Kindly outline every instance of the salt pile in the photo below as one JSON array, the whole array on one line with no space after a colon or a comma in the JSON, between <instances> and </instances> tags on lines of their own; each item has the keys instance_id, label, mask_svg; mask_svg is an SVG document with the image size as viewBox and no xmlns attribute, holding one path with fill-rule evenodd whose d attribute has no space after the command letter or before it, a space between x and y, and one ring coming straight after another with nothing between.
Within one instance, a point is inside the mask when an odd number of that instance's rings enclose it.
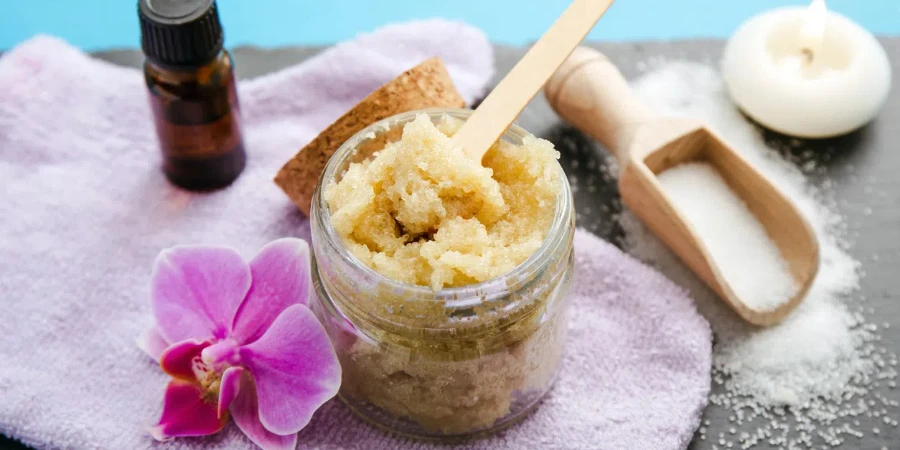
<instances>
[{"instance_id":1,"label":"salt pile","mask_svg":"<svg viewBox=\"0 0 900 450\"><path fill-rule=\"evenodd\" d=\"M757 311L772 311L791 299L799 288L790 274L788 266L775 243L768 236L764 228L740 197L735 194L714 167L707 163L693 162L679 165L660 173L657 178L666 195L685 220L692 226L734 293L750 308Z\"/></svg>"},{"instance_id":2,"label":"salt pile","mask_svg":"<svg viewBox=\"0 0 900 450\"><path fill-rule=\"evenodd\" d=\"M708 419L700 430L701 439L713 442L711 449L748 448L764 443L780 448L857 448L856 439L864 434L900 436L896 390L888 396L879 393L879 386L895 387L897 356L878 345L878 326L866 322L859 290L861 266L846 250L847 245L843 238L846 222L835 211L826 191L813 189L797 166L767 147L757 129L750 125L727 99L717 71L706 65L684 62L665 63L632 84L641 99L665 115L697 117L705 121L766 176L799 207L815 229L819 238L822 265L806 299L781 325L763 329L749 326L731 311L630 213L624 212L619 219L626 235L624 246L631 254L660 268L669 277L692 292L701 313L707 317L715 333L713 379L719 386L711 397L712 409L728 408L728 422L711 424L715 429L729 431L707 436Z\"/></svg>"}]
</instances>

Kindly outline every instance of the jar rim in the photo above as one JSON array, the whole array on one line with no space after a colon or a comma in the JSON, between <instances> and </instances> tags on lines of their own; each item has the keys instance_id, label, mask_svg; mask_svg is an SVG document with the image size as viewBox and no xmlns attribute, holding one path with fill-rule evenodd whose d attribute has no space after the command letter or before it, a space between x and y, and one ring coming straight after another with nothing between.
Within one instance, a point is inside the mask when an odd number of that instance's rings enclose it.
<instances>
[{"instance_id":1,"label":"jar rim","mask_svg":"<svg viewBox=\"0 0 900 450\"><path fill-rule=\"evenodd\" d=\"M551 263L558 248L566 243L566 231L571 225L572 196L570 186L561 165L557 164L562 186L556 197L553 220L540 247L523 262L505 274L482 282L456 287L445 287L437 292L427 286L407 283L392 279L374 270L352 254L330 222L331 213L330 208L321 193L328 181L337 178L337 172L347 158L354 156L356 148L366 140L371 138L381 131L387 131L396 125L411 121L420 114L426 114L432 119L448 116L466 121L474 110L458 108L429 108L404 112L378 121L360 130L338 148L328 161L318 181L318 187L313 197L311 219L318 222L328 246L334 248L344 262L352 264L387 288L401 290L420 301L441 302L446 308L463 308L475 306L482 303L480 293L508 289L511 281L527 280L540 273L541 269ZM500 138L522 139L532 134L513 122Z\"/></svg>"}]
</instances>

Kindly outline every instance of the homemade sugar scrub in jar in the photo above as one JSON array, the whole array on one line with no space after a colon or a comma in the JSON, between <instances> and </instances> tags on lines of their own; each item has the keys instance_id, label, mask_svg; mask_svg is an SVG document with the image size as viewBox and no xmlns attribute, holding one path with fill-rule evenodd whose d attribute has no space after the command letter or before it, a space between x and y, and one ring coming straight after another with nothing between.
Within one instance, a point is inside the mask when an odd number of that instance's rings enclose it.
<instances>
[{"instance_id":1,"label":"homemade sugar scrub in jar","mask_svg":"<svg viewBox=\"0 0 900 450\"><path fill-rule=\"evenodd\" d=\"M467 109L436 109L399 114L365 128L341 146L329 160L312 201L313 284L319 301L313 307L332 339L342 365L343 379L339 396L358 415L387 430L411 437L443 439L495 431L525 416L547 392L559 371L566 333L566 312L574 265L573 242L575 222L571 191L552 143L535 137L513 124L479 163L470 159L448 139L471 114Z\"/></svg>"}]
</instances>

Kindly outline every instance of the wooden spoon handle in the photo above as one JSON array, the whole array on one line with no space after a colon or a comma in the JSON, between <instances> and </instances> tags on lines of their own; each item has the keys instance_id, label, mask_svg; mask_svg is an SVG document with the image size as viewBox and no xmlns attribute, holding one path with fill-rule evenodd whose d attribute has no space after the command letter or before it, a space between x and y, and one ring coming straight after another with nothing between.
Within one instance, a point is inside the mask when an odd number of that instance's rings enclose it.
<instances>
[{"instance_id":1,"label":"wooden spoon handle","mask_svg":"<svg viewBox=\"0 0 900 450\"><path fill-rule=\"evenodd\" d=\"M615 155L620 164L627 162L627 153L636 131L641 125L655 117L640 101L634 94L620 71L601 52L585 47L578 47L549 80L545 88L545 95L552 108L565 120L600 142Z\"/></svg>"},{"instance_id":2,"label":"wooden spoon handle","mask_svg":"<svg viewBox=\"0 0 900 450\"><path fill-rule=\"evenodd\" d=\"M550 28L531 48L525 55L483 101L465 123L453 136L454 143L463 148L467 156L480 163L483 156L539 91L553 73L585 37L614 0L574 0Z\"/></svg>"}]
</instances>

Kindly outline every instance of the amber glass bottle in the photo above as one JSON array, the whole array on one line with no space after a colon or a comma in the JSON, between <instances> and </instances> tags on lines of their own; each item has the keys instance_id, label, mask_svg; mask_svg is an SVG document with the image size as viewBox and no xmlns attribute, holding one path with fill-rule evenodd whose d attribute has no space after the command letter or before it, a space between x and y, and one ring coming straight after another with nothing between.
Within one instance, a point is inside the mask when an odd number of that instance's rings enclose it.
<instances>
[{"instance_id":1,"label":"amber glass bottle","mask_svg":"<svg viewBox=\"0 0 900 450\"><path fill-rule=\"evenodd\" d=\"M144 74L163 158L163 169L169 180L178 186L193 190L210 190L227 186L237 178L244 168L246 157L242 135L239 105L231 56L223 47L223 32L214 0L139 0L138 8L142 35L142 47L145 54Z\"/></svg>"}]
</instances>

